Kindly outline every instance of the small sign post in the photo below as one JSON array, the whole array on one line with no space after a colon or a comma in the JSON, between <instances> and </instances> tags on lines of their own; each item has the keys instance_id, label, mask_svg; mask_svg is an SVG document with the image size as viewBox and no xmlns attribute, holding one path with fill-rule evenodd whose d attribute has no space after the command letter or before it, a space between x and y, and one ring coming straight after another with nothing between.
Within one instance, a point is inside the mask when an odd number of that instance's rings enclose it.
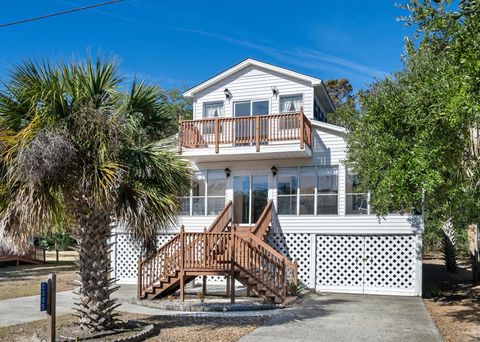
<instances>
[{"instance_id":1,"label":"small sign post","mask_svg":"<svg viewBox=\"0 0 480 342\"><path fill-rule=\"evenodd\" d=\"M56 274L50 274L46 282L42 282L40 287L41 291L40 296L40 311L46 311L47 315L47 342L55 342L56 336L56 328L55 330L56 322L55 324L56 318Z\"/></svg>"},{"instance_id":2,"label":"small sign post","mask_svg":"<svg viewBox=\"0 0 480 342\"><path fill-rule=\"evenodd\" d=\"M45 311L47 310L48 292L48 283L46 282L41 282L40 307L40 311Z\"/></svg>"}]
</instances>

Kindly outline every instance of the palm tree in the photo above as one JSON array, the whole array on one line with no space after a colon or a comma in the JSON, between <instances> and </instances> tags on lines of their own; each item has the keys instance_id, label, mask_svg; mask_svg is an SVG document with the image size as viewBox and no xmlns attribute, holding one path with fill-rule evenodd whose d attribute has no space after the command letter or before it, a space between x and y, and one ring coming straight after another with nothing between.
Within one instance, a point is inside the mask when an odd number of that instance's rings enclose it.
<instances>
[{"instance_id":1,"label":"palm tree","mask_svg":"<svg viewBox=\"0 0 480 342\"><path fill-rule=\"evenodd\" d=\"M126 81L119 73L115 60L88 60L84 62L57 63L39 62L26 62L13 69L0 94L0 237L11 246L19 245L35 234L43 233L60 223L66 225L78 243L79 297L76 309L81 327L94 332L111 328L115 322L114 309L119 305L110 297L115 288L110 277L109 240L112 225L117 225L131 233L133 240L141 244L146 252L154 250L157 235L173 224L179 207L178 196L188 190L191 180L191 172L188 164L155 139L159 136L155 129L162 120L163 110L160 93L156 87L134 80L127 91L122 91Z\"/></svg>"}]
</instances>

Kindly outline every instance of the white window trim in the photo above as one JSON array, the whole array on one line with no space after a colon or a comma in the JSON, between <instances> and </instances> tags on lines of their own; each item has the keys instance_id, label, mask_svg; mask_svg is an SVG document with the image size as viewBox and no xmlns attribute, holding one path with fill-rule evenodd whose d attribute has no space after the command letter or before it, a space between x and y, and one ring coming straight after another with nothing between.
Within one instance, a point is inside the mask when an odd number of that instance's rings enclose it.
<instances>
[{"instance_id":1,"label":"white window trim","mask_svg":"<svg viewBox=\"0 0 480 342\"><path fill-rule=\"evenodd\" d=\"M182 215L185 216L214 216L212 215L208 215L208 198L224 198L226 204L227 188L227 179L225 179L226 184L225 189L225 195L221 196L221 195L208 196L208 171L216 171L218 172L222 169L208 169L202 171L198 173L205 183L205 194L202 196L193 196L193 186L189 191L189 206L190 206L188 215ZM193 198L203 198L204 206L204 211L203 215L193 215ZM182 196L179 198L185 198L188 196Z\"/></svg>"},{"instance_id":2,"label":"white window trim","mask_svg":"<svg viewBox=\"0 0 480 342\"><path fill-rule=\"evenodd\" d=\"M268 114L265 115L270 115L271 113L271 103L269 99L263 98L259 98L257 99L246 99L244 100L238 99L232 103L232 117L236 117L235 114L235 104L241 103L245 103L249 102L250 104L250 116L248 117L253 117L256 115L253 115L253 102L268 102Z\"/></svg>"},{"instance_id":3,"label":"white window trim","mask_svg":"<svg viewBox=\"0 0 480 342\"><path fill-rule=\"evenodd\" d=\"M349 172L347 167L345 167L345 216L366 216L371 215L371 210L370 201L371 193L369 192L347 192L347 188L348 176ZM347 199L349 195L366 195L367 197L367 215L363 214L347 213Z\"/></svg>"},{"instance_id":4,"label":"white window trim","mask_svg":"<svg viewBox=\"0 0 480 342\"><path fill-rule=\"evenodd\" d=\"M282 94L278 96L278 102L279 114L284 114L293 113L296 111L292 112L282 112L281 103L281 98L284 97L291 97L300 96L302 99L302 106L300 107L304 107L305 103L304 102L304 94L302 93L294 93L290 94L286 93L288 94Z\"/></svg>"},{"instance_id":5,"label":"white window trim","mask_svg":"<svg viewBox=\"0 0 480 342\"><path fill-rule=\"evenodd\" d=\"M206 110L205 110L207 105L221 104L221 105L223 108L223 115L218 117L225 117L225 105L223 100L218 100L220 101L211 101L203 102L202 105L202 119L209 119L204 115L206 114Z\"/></svg>"},{"instance_id":6,"label":"white window trim","mask_svg":"<svg viewBox=\"0 0 480 342\"><path fill-rule=\"evenodd\" d=\"M296 168L297 184L297 193L294 195L278 195L278 173L276 177L277 201L276 205L278 208L278 198L296 197L297 201L296 206L296 214L279 214L277 215L290 217L297 216L305 216L309 217L314 216L340 216L340 177L339 173L340 169L338 164L333 164L331 165L318 165L290 167L284 167L284 169L292 169ZM318 207L318 169L322 168L337 168L337 192L329 194L322 194L319 196L337 196L337 214L318 214L317 205ZM302 167L305 168L314 167L314 194L300 194L300 170ZM303 196L314 196L314 214L300 214L300 198Z\"/></svg>"}]
</instances>

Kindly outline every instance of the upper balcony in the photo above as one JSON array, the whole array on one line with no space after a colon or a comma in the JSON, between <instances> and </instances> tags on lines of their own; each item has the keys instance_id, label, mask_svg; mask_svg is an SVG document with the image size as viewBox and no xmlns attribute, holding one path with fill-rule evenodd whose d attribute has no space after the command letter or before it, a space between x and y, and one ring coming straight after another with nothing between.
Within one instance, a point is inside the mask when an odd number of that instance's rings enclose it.
<instances>
[{"instance_id":1,"label":"upper balcony","mask_svg":"<svg viewBox=\"0 0 480 342\"><path fill-rule=\"evenodd\" d=\"M179 151L187 159L198 162L240 160L267 159L300 158L312 157L312 130L311 123L302 111L293 113L276 114L241 117L227 117L196 120L180 121L179 126Z\"/></svg>"}]
</instances>

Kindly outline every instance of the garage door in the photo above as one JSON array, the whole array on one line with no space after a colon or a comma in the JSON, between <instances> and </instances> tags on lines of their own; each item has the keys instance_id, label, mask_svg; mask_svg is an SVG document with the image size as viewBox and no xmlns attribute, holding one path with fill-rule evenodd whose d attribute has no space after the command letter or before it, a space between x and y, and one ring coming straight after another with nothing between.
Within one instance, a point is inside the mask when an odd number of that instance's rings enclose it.
<instances>
[{"instance_id":1,"label":"garage door","mask_svg":"<svg viewBox=\"0 0 480 342\"><path fill-rule=\"evenodd\" d=\"M321 291L386 294L396 294L411 295L415 293L416 253L416 235L372 235L366 236L344 235L317 235L316 248L316 288Z\"/></svg>"}]
</instances>

